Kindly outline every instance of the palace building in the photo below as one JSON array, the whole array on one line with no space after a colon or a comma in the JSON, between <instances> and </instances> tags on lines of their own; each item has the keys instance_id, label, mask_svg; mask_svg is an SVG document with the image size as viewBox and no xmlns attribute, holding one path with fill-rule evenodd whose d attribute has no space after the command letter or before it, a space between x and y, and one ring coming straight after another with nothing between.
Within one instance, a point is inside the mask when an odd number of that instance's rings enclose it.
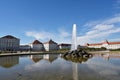
<instances>
[{"instance_id":1,"label":"palace building","mask_svg":"<svg viewBox=\"0 0 120 80\"><path fill-rule=\"evenodd\" d=\"M58 44L52 40L51 39L47 42L43 43L44 45L45 50L47 51L58 50L59 48Z\"/></svg>"},{"instance_id":2,"label":"palace building","mask_svg":"<svg viewBox=\"0 0 120 80\"><path fill-rule=\"evenodd\" d=\"M104 42L91 44L88 43L84 46L92 48L98 48L105 47L107 49L120 49L120 41L116 42L110 42L106 40Z\"/></svg>"},{"instance_id":3,"label":"palace building","mask_svg":"<svg viewBox=\"0 0 120 80\"><path fill-rule=\"evenodd\" d=\"M30 45L32 51L43 51L44 49L43 43L37 40L34 40Z\"/></svg>"},{"instance_id":4,"label":"palace building","mask_svg":"<svg viewBox=\"0 0 120 80\"><path fill-rule=\"evenodd\" d=\"M27 45L20 45L20 50L23 51L30 51L28 50L33 51L49 51L58 50L59 48L58 44L52 40L51 39L47 42L43 43L38 40L35 40L31 43Z\"/></svg>"},{"instance_id":5,"label":"palace building","mask_svg":"<svg viewBox=\"0 0 120 80\"><path fill-rule=\"evenodd\" d=\"M0 51L15 51L19 50L20 41L21 40L15 37L10 35L6 35L6 36L0 38Z\"/></svg>"},{"instance_id":6,"label":"palace building","mask_svg":"<svg viewBox=\"0 0 120 80\"><path fill-rule=\"evenodd\" d=\"M59 49L71 49L71 44L62 43L58 45L59 47Z\"/></svg>"}]
</instances>

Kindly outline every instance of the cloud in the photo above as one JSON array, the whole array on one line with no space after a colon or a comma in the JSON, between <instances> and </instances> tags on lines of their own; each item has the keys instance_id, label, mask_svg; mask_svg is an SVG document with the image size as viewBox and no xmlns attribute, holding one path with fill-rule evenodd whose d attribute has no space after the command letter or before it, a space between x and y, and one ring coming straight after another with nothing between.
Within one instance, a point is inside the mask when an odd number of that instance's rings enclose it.
<instances>
[{"instance_id":1,"label":"cloud","mask_svg":"<svg viewBox=\"0 0 120 80\"><path fill-rule=\"evenodd\" d=\"M57 42L60 43L69 43L71 41L70 37L70 33L68 32L64 29L60 29L59 28L58 33L53 33L46 31L28 31L24 34L27 35L25 36L32 37L39 40L39 39L42 40L47 40L52 39Z\"/></svg>"},{"instance_id":2,"label":"cloud","mask_svg":"<svg viewBox=\"0 0 120 80\"><path fill-rule=\"evenodd\" d=\"M116 15L113 17L101 20L96 21L92 21L85 24L84 26L89 28L87 32L85 32L82 36L78 36L77 39L78 44L83 45L86 43L90 43L101 42L101 40L108 39L106 38L111 37L110 41L111 39L113 40L111 35L120 34L120 15L118 15L120 14ZM35 37L33 38L44 40L44 41L47 40L52 39L58 43L71 43L71 32L70 34L67 30L63 29L58 29L58 33L52 33L48 31L28 31L24 34L26 34L26 36L31 37ZM115 41L115 38L114 39Z\"/></svg>"},{"instance_id":3,"label":"cloud","mask_svg":"<svg viewBox=\"0 0 120 80\"><path fill-rule=\"evenodd\" d=\"M114 17L107 19L99 20L95 21L91 21L85 24L84 26L88 26L87 27L89 26L92 27L98 25L106 25L107 24L108 25L118 23L120 22L120 14L116 14Z\"/></svg>"},{"instance_id":4,"label":"cloud","mask_svg":"<svg viewBox=\"0 0 120 80\"><path fill-rule=\"evenodd\" d=\"M66 37L70 36L70 33L69 33L63 29L59 29L60 37Z\"/></svg>"},{"instance_id":5,"label":"cloud","mask_svg":"<svg viewBox=\"0 0 120 80\"><path fill-rule=\"evenodd\" d=\"M110 75L108 76L113 75L119 76L119 73L117 72L120 68L120 67L114 65L110 63L105 61L106 60L98 60L94 59L96 60L89 60L89 62L83 64L86 64L88 67L102 76L105 76Z\"/></svg>"},{"instance_id":6,"label":"cloud","mask_svg":"<svg viewBox=\"0 0 120 80\"><path fill-rule=\"evenodd\" d=\"M85 26L90 27L88 26L92 27L90 26L95 26L95 25L100 23L102 21L91 21L87 23L83 26Z\"/></svg>"},{"instance_id":7,"label":"cloud","mask_svg":"<svg viewBox=\"0 0 120 80\"><path fill-rule=\"evenodd\" d=\"M116 9L120 9L120 0L116 0L116 4L115 2L114 6Z\"/></svg>"},{"instance_id":8,"label":"cloud","mask_svg":"<svg viewBox=\"0 0 120 80\"><path fill-rule=\"evenodd\" d=\"M57 31L59 31L58 35L57 39L58 37L57 41L60 43L70 43L71 41L71 34L67 31L64 29L60 29Z\"/></svg>"},{"instance_id":9,"label":"cloud","mask_svg":"<svg viewBox=\"0 0 120 80\"><path fill-rule=\"evenodd\" d=\"M110 39L110 41L120 41L120 38L113 38L115 39Z\"/></svg>"},{"instance_id":10,"label":"cloud","mask_svg":"<svg viewBox=\"0 0 120 80\"><path fill-rule=\"evenodd\" d=\"M113 25L107 25L100 24L96 25L93 29L101 31L104 30L108 30L113 28L115 26Z\"/></svg>"},{"instance_id":11,"label":"cloud","mask_svg":"<svg viewBox=\"0 0 120 80\"><path fill-rule=\"evenodd\" d=\"M34 37L35 39L39 39L43 40L53 38L55 37L55 35L49 32L41 31L42 32L34 31L27 31L26 34L26 36L30 37Z\"/></svg>"},{"instance_id":12,"label":"cloud","mask_svg":"<svg viewBox=\"0 0 120 80\"><path fill-rule=\"evenodd\" d=\"M91 26L89 31L85 33L85 35L78 37L78 43L84 45L85 43L89 43L93 42L91 43L96 42L101 40L99 39L104 39L108 37L112 34L116 33L120 33L120 27L116 26L117 23L120 23L120 16L118 15L116 16L115 16L112 18L107 19L105 20L97 21L96 23L94 22L85 24L85 26ZM96 40L98 41L95 41Z\"/></svg>"}]
</instances>

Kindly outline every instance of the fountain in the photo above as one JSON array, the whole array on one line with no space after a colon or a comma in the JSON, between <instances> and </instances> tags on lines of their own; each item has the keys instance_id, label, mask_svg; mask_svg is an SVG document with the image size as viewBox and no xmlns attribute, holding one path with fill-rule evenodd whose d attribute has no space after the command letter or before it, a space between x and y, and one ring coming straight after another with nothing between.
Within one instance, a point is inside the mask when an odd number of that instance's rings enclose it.
<instances>
[{"instance_id":1,"label":"fountain","mask_svg":"<svg viewBox=\"0 0 120 80\"><path fill-rule=\"evenodd\" d=\"M71 50L68 52L65 53L65 55L64 53L62 57L66 59L66 60L70 60L74 62L74 61L76 62L79 61L77 62L81 61L80 62L83 60L87 60L87 58L92 57L92 54L90 54L83 50L82 48L78 47L77 46L77 42L76 29L76 24L73 24L72 38Z\"/></svg>"},{"instance_id":2,"label":"fountain","mask_svg":"<svg viewBox=\"0 0 120 80\"><path fill-rule=\"evenodd\" d=\"M77 48L77 42L76 29L76 24L73 24L73 29L72 36L72 40L71 51L74 50L78 49Z\"/></svg>"}]
</instances>

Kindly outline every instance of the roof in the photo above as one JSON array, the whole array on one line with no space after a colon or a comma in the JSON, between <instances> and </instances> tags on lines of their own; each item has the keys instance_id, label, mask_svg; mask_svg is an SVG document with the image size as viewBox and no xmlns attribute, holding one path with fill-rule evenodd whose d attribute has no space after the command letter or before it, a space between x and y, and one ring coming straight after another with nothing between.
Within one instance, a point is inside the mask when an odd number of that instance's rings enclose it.
<instances>
[{"instance_id":1,"label":"roof","mask_svg":"<svg viewBox=\"0 0 120 80\"><path fill-rule=\"evenodd\" d=\"M44 60L46 60L50 62L51 63L58 58L57 57L57 56L52 55L48 55L50 56Z\"/></svg>"},{"instance_id":2,"label":"roof","mask_svg":"<svg viewBox=\"0 0 120 80\"><path fill-rule=\"evenodd\" d=\"M120 42L110 42L107 44L120 44Z\"/></svg>"},{"instance_id":3,"label":"roof","mask_svg":"<svg viewBox=\"0 0 120 80\"><path fill-rule=\"evenodd\" d=\"M2 38L13 39L19 39L11 35L7 35L0 38Z\"/></svg>"},{"instance_id":4,"label":"roof","mask_svg":"<svg viewBox=\"0 0 120 80\"><path fill-rule=\"evenodd\" d=\"M49 41L44 43L45 44L56 44L58 43L54 42L51 38Z\"/></svg>"},{"instance_id":5,"label":"roof","mask_svg":"<svg viewBox=\"0 0 120 80\"><path fill-rule=\"evenodd\" d=\"M92 44L87 44L87 46L95 46L102 45L102 43L96 43Z\"/></svg>"},{"instance_id":6,"label":"roof","mask_svg":"<svg viewBox=\"0 0 120 80\"><path fill-rule=\"evenodd\" d=\"M71 44L62 43L60 44L58 45L60 46L71 46Z\"/></svg>"},{"instance_id":7,"label":"roof","mask_svg":"<svg viewBox=\"0 0 120 80\"><path fill-rule=\"evenodd\" d=\"M115 44L120 44L120 41L116 42L108 42L106 39L106 41L102 43L100 43L88 44L87 42L86 46L96 46L104 44L114 45Z\"/></svg>"},{"instance_id":8,"label":"roof","mask_svg":"<svg viewBox=\"0 0 120 80\"><path fill-rule=\"evenodd\" d=\"M31 43L34 44L41 44L43 43L37 40L35 40Z\"/></svg>"},{"instance_id":9,"label":"roof","mask_svg":"<svg viewBox=\"0 0 120 80\"><path fill-rule=\"evenodd\" d=\"M57 57L53 58L49 58L48 62L49 61L51 63L57 59Z\"/></svg>"},{"instance_id":10,"label":"roof","mask_svg":"<svg viewBox=\"0 0 120 80\"><path fill-rule=\"evenodd\" d=\"M40 61L41 60L43 59L41 58L32 58L32 61L36 63Z\"/></svg>"},{"instance_id":11,"label":"roof","mask_svg":"<svg viewBox=\"0 0 120 80\"><path fill-rule=\"evenodd\" d=\"M109 43L106 39L103 43L104 44L108 44Z\"/></svg>"}]
</instances>

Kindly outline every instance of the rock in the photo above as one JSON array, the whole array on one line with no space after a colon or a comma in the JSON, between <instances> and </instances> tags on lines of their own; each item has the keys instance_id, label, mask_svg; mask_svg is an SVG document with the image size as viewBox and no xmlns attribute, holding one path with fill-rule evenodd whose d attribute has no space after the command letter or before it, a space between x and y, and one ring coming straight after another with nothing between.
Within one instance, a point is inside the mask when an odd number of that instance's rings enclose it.
<instances>
[{"instance_id":1,"label":"rock","mask_svg":"<svg viewBox=\"0 0 120 80\"><path fill-rule=\"evenodd\" d=\"M61 56L66 57L64 56L68 55L68 52L65 53Z\"/></svg>"},{"instance_id":2,"label":"rock","mask_svg":"<svg viewBox=\"0 0 120 80\"><path fill-rule=\"evenodd\" d=\"M81 52L78 53L79 57L82 57L83 56Z\"/></svg>"},{"instance_id":3,"label":"rock","mask_svg":"<svg viewBox=\"0 0 120 80\"><path fill-rule=\"evenodd\" d=\"M88 58L89 56L89 54L85 54L84 56L83 54L83 58Z\"/></svg>"},{"instance_id":4,"label":"rock","mask_svg":"<svg viewBox=\"0 0 120 80\"><path fill-rule=\"evenodd\" d=\"M92 58L94 56L91 54L89 54L89 58Z\"/></svg>"},{"instance_id":5,"label":"rock","mask_svg":"<svg viewBox=\"0 0 120 80\"><path fill-rule=\"evenodd\" d=\"M79 57L77 53L73 52L71 55L71 57L75 57L73 58L78 57Z\"/></svg>"},{"instance_id":6,"label":"rock","mask_svg":"<svg viewBox=\"0 0 120 80\"><path fill-rule=\"evenodd\" d=\"M84 62L88 60L88 58L91 58L92 56L92 54L90 54L85 51L81 49L77 49L77 50L70 51L64 54L63 55L62 57L66 60L68 60L73 62L77 62L81 63L83 60Z\"/></svg>"}]
</instances>

